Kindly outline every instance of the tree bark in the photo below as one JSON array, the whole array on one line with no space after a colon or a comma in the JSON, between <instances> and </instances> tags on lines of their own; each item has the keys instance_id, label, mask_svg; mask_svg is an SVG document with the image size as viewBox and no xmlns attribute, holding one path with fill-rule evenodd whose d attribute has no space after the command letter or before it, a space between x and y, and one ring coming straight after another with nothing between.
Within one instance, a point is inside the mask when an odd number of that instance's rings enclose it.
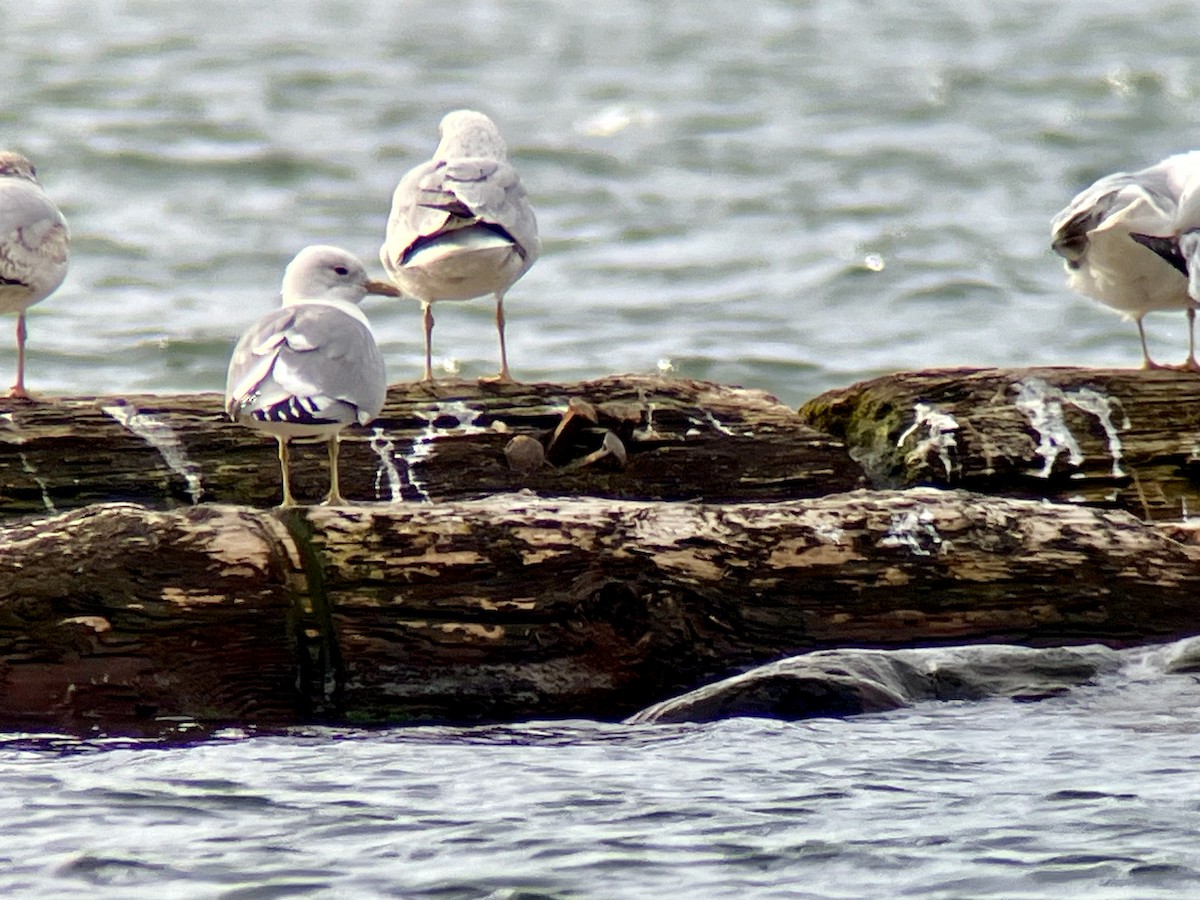
<instances>
[{"instance_id":1,"label":"tree bark","mask_svg":"<svg viewBox=\"0 0 1200 900\"><path fill-rule=\"evenodd\" d=\"M783 657L822 648L931 646L983 641L1041 646L1100 642L1114 647L1200 632L1200 551L1189 528L1175 525L1169 535L1123 512L928 489L903 491L858 491L817 499L771 503L676 503L504 494L477 500L262 511L212 504L167 511L109 503L0 529L0 726L120 732L161 730L180 720L269 727L293 723L484 722L573 714L612 720L701 684Z\"/></svg>"},{"instance_id":2,"label":"tree bark","mask_svg":"<svg viewBox=\"0 0 1200 900\"><path fill-rule=\"evenodd\" d=\"M450 500L528 489L547 495L584 495L657 499L772 500L814 496L861 486L863 477L840 443L802 424L796 412L763 393L700 382L622 375L574 385L465 383L392 386L382 415L369 426L345 431L340 467L342 492L350 500ZM213 502L265 507L281 501L280 476L274 440L225 420L219 394L64 399L32 405L0 400L0 517L61 511L99 502L132 501L166 508ZM324 444L300 447L293 455L293 489L302 502L320 499L329 487ZM505 451L516 436L536 442L547 459L524 464ZM602 451L605 440L618 442L626 461Z\"/></svg>"},{"instance_id":3,"label":"tree bark","mask_svg":"<svg viewBox=\"0 0 1200 900\"><path fill-rule=\"evenodd\" d=\"M843 441L875 487L944 486L1014 497L1039 498L1124 509L1148 520L1179 520L1200 509L1200 374L1174 370L1111 370L1068 368L1025 369L948 369L890 375L829 392L807 402L799 410L802 421Z\"/></svg>"}]
</instances>

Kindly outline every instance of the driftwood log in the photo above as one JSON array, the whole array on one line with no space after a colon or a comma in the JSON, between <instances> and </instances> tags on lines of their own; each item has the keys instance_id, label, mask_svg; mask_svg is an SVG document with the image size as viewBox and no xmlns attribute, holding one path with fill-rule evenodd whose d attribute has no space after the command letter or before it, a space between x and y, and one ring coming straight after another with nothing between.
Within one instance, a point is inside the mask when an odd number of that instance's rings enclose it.
<instances>
[{"instance_id":1,"label":"driftwood log","mask_svg":"<svg viewBox=\"0 0 1200 900\"><path fill-rule=\"evenodd\" d=\"M183 718L209 724L234 723L485 721L572 715L612 718L753 665L815 649L850 646L892 647L995 641L1040 645L1099 642L1115 646L1200 633L1200 547L1165 536L1127 513L917 488L767 504L663 503L507 494L477 501L260 511L217 504L164 512L128 504L102 504L0 530L0 722L42 728L136 730Z\"/></svg>"},{"instance_id":2,"label":"driftwood log","mask_svg":"<svg viewBox=\"0 0 1200 900\"><path fill-rule=\"evenodd\" d=\"M803 424L794 411L762 392L689 381L630 376L576 384L512 385L468 382L392 386L383 412L368 428L345 431L341 454L342 492L351 501L445 501L529 488L542 494L752 501L814 496L863 486L863 475L840 442ZM279 470L274 441L225 419L219 394L70 398L32 405L0 401L0 516L61 511L103 501L133 501L160 507L216 502L266 508L281 501ZM300 499L320 500L328 486L324 445L299 446L293 457L293 490ZM526 467L504 452L517 436L537 439L547 459ZM605 439L618 441L627 461L621 466L611 456L585 462L603 449Z\"/></svg>"},{"instance_id":3,"label":"driftwood log","mask_svg":"<svg viewBox=\"0 0 1200 900\"><path fill-rule=\"evenodd\" d=\"M803 422L845 442L850 455L863 466L873 486L891 488L918 485L957 487L980 492L1122 508L1146 519L1165 521L1184 519L1200 510L1200 373L1165 370L1100 370L1073 368L1035 368L1027 369L949 369L890 375L823 394L800 407Z\"/></svg>"},{"instance_id":4,"label":"driftwood log","mask_svg":"<svg viewBox=\"0 0 1200 900\"><path fill-rule=\"evenodd\" d=\"M796 412L757 392L692 382L618 377L579 385L394 387L381 421L345 442L341 485L358 507L278 509L278 464L272 443L222 420L216 395L61 400L39 406L0 406L0 727L154 734L183 723L274 727L303 723L481 722L560 716L618 718L702 685L799 652L844 647L900 648L984 642L1047 646L1096 643L1118 647L1200 633L1200 548L1187 521L1147 523L1190 496L1186 451L1195 422L1166 401L1200 387L1200 379L1180 373L1025 370L899 375L824 395ZM328 484L321 451L293 462L297 494L317 498ZM1162 406L1157 434L1140 411L1143 402Z\"/></svg>"}]
</instances>

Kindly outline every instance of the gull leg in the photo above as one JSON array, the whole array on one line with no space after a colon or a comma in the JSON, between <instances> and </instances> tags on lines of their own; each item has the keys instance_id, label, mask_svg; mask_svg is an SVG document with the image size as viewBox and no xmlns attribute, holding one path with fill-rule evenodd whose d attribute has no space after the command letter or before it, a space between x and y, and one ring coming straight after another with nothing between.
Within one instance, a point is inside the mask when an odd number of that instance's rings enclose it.
<instances>
[{"instance_id":1,"label":"gull leg","mask_svg":"<svg viewBox=\"0 0 1200 900\"><path fill-rule=\"evenodd\" d=\"M432 310L432 304L427 302L423 304L423 319L425 343L425 362L423 382L433 382L431 340L434 321Z\"/></svg>"},{"instance_id":2,"label":"gull leg","mask_svg":"<svg viewBox=\"0 0 1200 900\"><path fill-rule=\"evenodd\" d=\"M28 401L33 399L26 389L24 382L25 358L25 346L27 335L25 311L23 311L18 314L16 328L17 352L17 375L15 383L7 394L8 398Z\"/></svg>"},{"instance_id":3,"label":"gull leg","mask_svg":"<svg viewBox=\"0 0 1200 900\"><path fill-rule=\"evenodd\" d=\"M336 433L328 442L328 451L330 474L330 490L322 505L328 506L341 506L348 505L340 493L338 463L340 436Z\"/></svg>"},{"instance_id":4,"label":"gull leg","mask_svg":"<svg viewBox=\"0 0 1200 900\"><path fill-rule=\"evenodd\" d=\"M290 489L289 465L290 461L288 438L281 436L277 436L278 454L281 468L283 499L280 507L291 507L296 505L295 501Z\"/></svg>"},{"instance_id":5,"label":"gull leg","mask_svg":"<svg viewBox=\"0 0 1200 900\"><path fill-rule=\"evenodd\" d=\"M1136 320L1143 352L1143 361L1142 368L1147 370L1164 368L1152 360L1149 354L1142 317L1138 316Z\"/></svg>"},{"instance_id":6,"label":"gull leg","mask_svg":"<svg viewBox=\"0 0 1200 900\"><path fill-rule=\"evenodd\" d=\"M1196 308L1193 306L1187 309L1188 326L1189 332L1188 342L1189 352L1183 367L1187 371L1200 371L1200 364L1197 360L1195 354L1195 330Z\"/></svg>"},{"instance_id":7,"label":"gull leg","mask_svg":"<svg viewBox=\"0 0 1200 900\"><path fill-rule=\"evenodd\" d=\"M507 361L505 334L505 326L506 322L503 307L503 294L497 293L496 301L495 321L498 333L500 357L500 370L498 375L493 378L481 379L487 381L502 383L515 383L510 373Z\"/></svg>"}]
</instances>

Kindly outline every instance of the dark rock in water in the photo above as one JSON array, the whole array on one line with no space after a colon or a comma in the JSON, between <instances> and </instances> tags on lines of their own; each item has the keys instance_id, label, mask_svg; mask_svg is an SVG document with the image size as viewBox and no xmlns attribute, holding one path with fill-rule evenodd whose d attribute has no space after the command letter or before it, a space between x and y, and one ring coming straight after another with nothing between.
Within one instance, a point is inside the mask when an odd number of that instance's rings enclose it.
<instances>
[{"instance_id":1,"label":"dark rock in water","mask_svg":"<svg viewBox=\"0 0 1200 900\"><path fill-rule=\"evenodd\" d=\"M912 699L975 700L998 696L1027 700L1054 696L1119 668L1121 656L1111 649L1098 645L1033 649L1017 646L971 645L941 649L899 651L895 654L911 661L925 673L933 689L933 697L916 696Z\"/></svg>"},{"instance_id":2,"label":"dark rock in water","mask_svg":"<svg viewBox=\"0 0 1200 900\"><path fill-rule=\"evenodd\" d=\"M790 720L818 717L837 717L902 708L915 702L933 700L976 700L997 696L1031 701L1059 694L1120 667L1119 653L1100 645L1039 649L1002 645L976 645L963 647L892 651L847 649L816 652L775 662L649 707L627 720L631 723L703 722L738 716L768 717ZM1200 663L1200 640L1195 660Z\"/></svg>"},{"instance_id":3,"label":"dark rock in water","mask_svg":"<svg viewBox=\"0 0 1200 900\"><path fill-rule=\"evenodd\" d=\"M1172 646L1172 653L1165 665L1165 672L1169 674L1179 674L1200 672L1200 638L1187 639Z\"/></svg>"}]
</instances>

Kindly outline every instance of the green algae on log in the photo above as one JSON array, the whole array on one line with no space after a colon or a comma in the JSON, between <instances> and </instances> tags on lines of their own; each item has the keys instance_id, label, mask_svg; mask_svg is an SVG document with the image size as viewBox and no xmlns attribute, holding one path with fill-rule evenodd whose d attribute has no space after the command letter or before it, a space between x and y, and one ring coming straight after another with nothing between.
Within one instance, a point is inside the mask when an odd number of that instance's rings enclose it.
<instances>
[{"instance_id":1,"label":"green algae on log","mask_svg":"<svg viewBox=\"0 0 1200 900\"><path fill-rule=\"evenodd\" d=\"M960 488L1011 497L1042 498L1126 509L1148 520L1180 519L1200 510L1200 374L1174 370L1122 370L1067 368L951 369L892 374L821 394L798 410L805 423L844 441L852 458L862 465L874 487L925 485Z\"/></svg>"},{"instance_id":2,"label":"green algae on log","mask_svg":"<svg viewBox=\"0 0 1200 900\"><path fill-rule=\"evenodd\" d=\"M161 512L130 504L101 504L0 529L0 727L146 733L180 721L265 728L305 723L490 722L565 715L613 720L707 682L786 656L822 648L935 646L975 642L1128 645L1200 633L1200 548L1183 525L1166 532L1124 512L992 497L951 490L914 489L905 491L855 491L822 498L774 503L675 503L503 494L477 500L255 511L216 503Z\"/></svg>"},{"instance_id":3,"label":"green algae on log","mask_svg":"<svg viewBox=\"0 0 1200 900\"><path fill-rule=\"evenodd\" d=\"M346 431L341 457L342 492L352 501L460 499L525 488L546 495L583 495L663 499L772 500L814 496L862 486L862 473L837 441L802 424L796 412L762 392L686 380L636 376L615 376L578 384L499 384L467 382L392 385L382 415L371 425ZM219 394L203 394L58 399L32 405L0 400L0 517L59 511L107 501L132 501L166 508L216 501L264 508L279 502L280 479L274 441L224 419ZM328 484L324 445L300 445L293 454L293 488L300 500L321 498ZM505 451L517 436L540 442L547 460L517 465ZM624 463L604 458L606 443L624 453Z\"/></svg>"}]
</instances>

